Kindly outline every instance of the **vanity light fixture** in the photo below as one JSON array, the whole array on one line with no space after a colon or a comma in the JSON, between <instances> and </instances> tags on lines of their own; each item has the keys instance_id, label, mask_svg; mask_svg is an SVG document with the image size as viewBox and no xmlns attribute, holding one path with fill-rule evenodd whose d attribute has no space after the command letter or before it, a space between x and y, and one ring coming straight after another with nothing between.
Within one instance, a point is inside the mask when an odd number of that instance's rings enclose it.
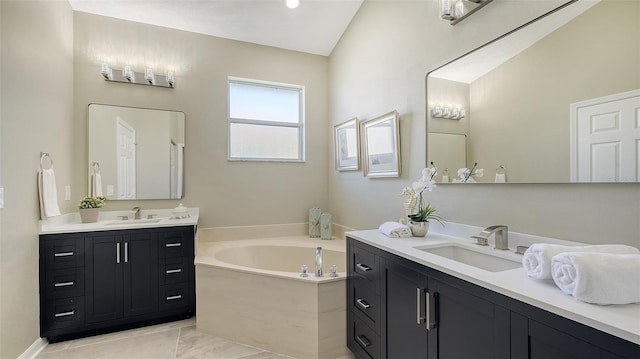
<instances>
[{"instance_id":1,"label":"vanity light fixture","mask_svg":"<svg viewBox=\"0 0 640 359\"><path fill-rule=\"evenodd\" d=\"M143 73L136 73L130 65L124 65L122 71L113 71L111 67L106 63L101 63L100 72L105 81L126 83L144 85L156 87L175 88L175 79L173 71L169 71L164 75L156 75L152 68L146 68Z\"/></svg>"},{"instance_id":2,"label":"vanity light fixture","mask_svg":"<svg viewBox=\"0 0 640 359\"><path fill-rule=\"evenodd\" d=\"M452 26L458 23L491 2L493 0L440 0L440 17L445 20L449 21Z\"/></svg>"},{"instance_id":3,"label":"vanity light fixture","mask_svg":"<svg viewBox=\"0 0 640 359\"><path fill-rule=\"evenodd\" d=\"M456 120L466 117L466 112L464 108L450 107L444 106L444 107L437 105L431 111L431 116L434 118L440 118Z\"/></svg>"}]
</instances>

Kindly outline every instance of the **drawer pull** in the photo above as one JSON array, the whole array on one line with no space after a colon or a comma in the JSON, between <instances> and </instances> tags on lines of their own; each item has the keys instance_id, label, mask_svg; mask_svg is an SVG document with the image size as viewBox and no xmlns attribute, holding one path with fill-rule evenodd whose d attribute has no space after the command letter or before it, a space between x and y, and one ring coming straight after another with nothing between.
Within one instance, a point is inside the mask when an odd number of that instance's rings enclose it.
<instances>
[{"instance_id":1,"label":"drawer pull","mask_svg":"<svg viewBox=\"0 0 640 359\"><path fill-rule=\"evenodd\" d=\"M70 316L75 314L75 310L72 310L72 311L57 313L56 312L55 317L61 317Z\"/></svg>"},{"instance_id":2,"label":"drawer pull","mask_svg":"<svg viewBox=\"0 0 640 359\"><path fill-rule=\"evenodd\" d=\"M177 243L166 243L165 246L166 248L175 247L179 247L183 244L179 242Z\"/></svg>"},{"instance_id":3,"label":"drawer pull","mask_svg":"<svg viewBox=\"0 0 640 359\"><path fill-rule=\"evenodd\" d=\"M362 335L359 335L355 338L361 346L365 348L371 346L371 343L366 336Z\"/></svg>"},{"instance_id":4,"label":"drawer pull","mask_svg":"<svg viewBox=\"0 0 640 359\"><path fill-rule=\"evenodd\" d=\"M176 295L174 296L170 296L166 297L167 302L168 301L171 300L175 300L180 299L183 297L180 295Z\"/></svg>"},{"instance_id":5,"label":"drawer pull","mask_svg":"<svg viewBox=\"0 0 640 359\"><path fill-rule=\"evenodd\" d=\"M182 273L180 272L183 270L179 269L169 269L171 270L166 270L166 274Z\"/></svg>"},{"instance_id":6,"label":"drawer pull","mask_svg":"<svg viewBox=\"0 0 640 359\"><path fill-rule=\"evenodd\" d=\"M73 256L75 252L73 251L69 252L64 252L54 253L54 257L60 257Z\"/></svg>"},{"instance_id":7,"label":"drawer pull","mask_svg":"<svg viewBox=\"0 0 640 359\"><path fill-rule=\"evenodd\" d=\"M373 269L365 264L359 263L357 263L356 266L359 269L364 272L366 272L371 270Z\"/></svg>"},{"instance_id":8,"label":"drawer pull","mask_svg":"<svg viewBox=\"0 0 640 359\"><path fill-rule=\"evenodd\" d=\"M356 302L362 309L366 310L370 308L371 306L370 304L361 298L360 298L356 300Z\"/></svg>"},{"instance_id":9,"label":"drawer pull","mask_svg":"<svg viewBox=\"0 0 640 359\"><path fill-rule=\"evenodd\" d=\"M76 281L70 281L66 282L59 282L54 284L54 287L58 287L73 286L75 282Z\"/></svg>"}]
</instances>

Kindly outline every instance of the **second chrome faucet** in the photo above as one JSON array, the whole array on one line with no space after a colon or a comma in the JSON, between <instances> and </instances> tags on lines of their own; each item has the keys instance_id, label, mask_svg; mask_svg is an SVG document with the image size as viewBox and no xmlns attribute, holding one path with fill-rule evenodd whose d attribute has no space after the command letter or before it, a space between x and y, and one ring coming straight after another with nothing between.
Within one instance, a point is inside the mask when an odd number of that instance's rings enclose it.
<instances>
[{"instance_id":1,"label":"second chrome faucet","mask_svg":"<svg viewBox=\"0 0 640 359\"><path fill-rule=\"evenodd\" d=\"M488 245L488 238L491 234L495 234L495 249L508 250L508 226L504 225L493 225L495 226L490 226L484 229L479 235L470 237L477 240L476 244L486 246Z\"/></svg>"}]
</instances>

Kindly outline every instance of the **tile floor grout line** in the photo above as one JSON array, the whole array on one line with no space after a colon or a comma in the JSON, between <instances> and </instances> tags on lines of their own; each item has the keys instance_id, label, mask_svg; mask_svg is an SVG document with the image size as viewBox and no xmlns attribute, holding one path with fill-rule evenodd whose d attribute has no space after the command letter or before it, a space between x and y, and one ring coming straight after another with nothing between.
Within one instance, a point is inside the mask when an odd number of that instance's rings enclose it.
<instances>
[{"instance_id":1,"label":"tile floor grout line","mask_svg":"<svg viewBox=\"0 0 640 359\"><path fill-rule=\"evenodd\" d=\"M179 327L178 329L178 333L176 343L173 357L174 359L177 358L177 354L179 345L183 327Z\"/></svg>"}]
</instances>

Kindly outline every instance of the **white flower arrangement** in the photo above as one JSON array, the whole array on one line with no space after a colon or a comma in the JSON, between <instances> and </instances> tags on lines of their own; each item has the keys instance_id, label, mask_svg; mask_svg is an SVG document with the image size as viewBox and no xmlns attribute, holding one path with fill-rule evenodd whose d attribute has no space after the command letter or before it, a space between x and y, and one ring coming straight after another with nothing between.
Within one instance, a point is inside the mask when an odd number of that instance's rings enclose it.
<instances>
[{"instance_id":1,"label":"white flower arrangement","mask_svg":"<svg viewBox=\"0 0 640 359\"><path fill-rule=\"evenodd\" d=\"M428 204L425 205L423 201L423 193L425 190L429 192L433 191L436 187L435 180L433 179L437 173L437 167L431 162L432 167L423 168L421 178L417 181L413 182L411 186L405 187L400 195L407 197L404 202L405 215L413 222L425 222L431 219L441 221L442 219L433 213L437 211Z\"/></svg>"},{"instance_id":2,"label":"white flower arrangement","mask_svg":"<svg viewBox=\"0 0 640 359\"><path fill-rule=\"evenodd\" d=\"M452 181L455 183L476 183L476 180L471 176L483 177L484 173L484 169L480 168L476 168L478 163L474 163L473 169L463 168L458 169L457 174L459 178Z\"/></svg>"}]
</instances>

